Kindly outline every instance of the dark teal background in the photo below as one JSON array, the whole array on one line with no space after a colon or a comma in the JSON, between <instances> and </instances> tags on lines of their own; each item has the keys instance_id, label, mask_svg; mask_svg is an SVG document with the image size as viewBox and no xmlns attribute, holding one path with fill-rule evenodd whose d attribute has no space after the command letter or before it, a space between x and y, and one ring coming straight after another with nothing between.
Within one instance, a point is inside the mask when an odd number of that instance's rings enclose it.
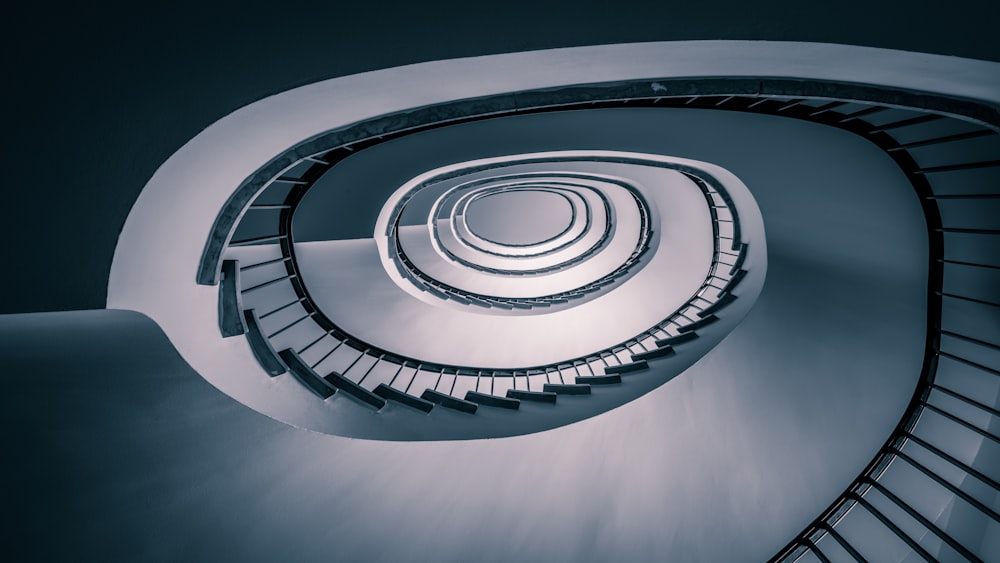
<instances>
[{"instance_id":1,"label":"dark teal background","mask_svg":"<svg viewBox=\"0 0 1000 563\"><path fill-rule=\"evenodd\" d=\"M0 313L103 308L108 274L119 232L140 190L161 163L202 129L243 105L294 87L337 76L429 60L534 49L621 42L698 39L766 39L847 43L1000 60L1000 42L995 38L1000 4L989 0L940 2L895 0L826 2L726 0L706 3L534 2L343 2L123 3L17 2L5 5L0 22L3 88L0 178L2 189Z\"/></svg>"}]
</instances>

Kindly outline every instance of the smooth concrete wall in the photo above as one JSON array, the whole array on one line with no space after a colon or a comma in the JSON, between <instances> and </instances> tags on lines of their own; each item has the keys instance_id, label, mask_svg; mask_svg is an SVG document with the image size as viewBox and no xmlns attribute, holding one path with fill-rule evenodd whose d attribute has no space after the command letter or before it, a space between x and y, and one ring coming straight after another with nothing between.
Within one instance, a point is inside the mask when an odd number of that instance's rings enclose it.
<instances>
[{"instance_id":1,"label":"smooth concrete wall","mask_svg":"<svg viewBox=\"0 0 1000 563\"><path fill-rule=\"evenodd\" d=\"M848 268L780 249L772 250L768 283L750 317L717 348L682 376L629 405L569 427L523 437L466 442L398 443L343 439L293 428L252 411L217 391L183 362L154 322L136 313L116 310L0 316L0 356L6 360L0 386L3 439L8 455L3 471L3 503L15 517L2 529L3 558L8 560L203 561L595 561L760 561L770 556L846 486L873 454L871 445L899 419L920 362L897 358L898 348L923 332L919 325L897 323L912 313L911 300L895 294L894 283L906 281L877 270ZM857 289L860 300L816 299L846 286ZM880 308L873 318L860 313L858 307ZM846 333L858 338L845 347Z\"/></svg>"}]
</instances>

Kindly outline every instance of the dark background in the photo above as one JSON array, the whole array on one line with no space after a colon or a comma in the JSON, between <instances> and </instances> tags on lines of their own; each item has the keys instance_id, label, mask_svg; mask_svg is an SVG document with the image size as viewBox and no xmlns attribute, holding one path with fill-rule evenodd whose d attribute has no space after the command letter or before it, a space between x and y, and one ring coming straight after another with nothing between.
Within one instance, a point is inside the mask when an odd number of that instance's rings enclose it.
<instances>
[{"instance_id":1,"label":"dark background","mask_svg":"<svg viewBox=\"0 0 1000 563\"><path fill-rule=\"evenodd\" d=\"M4 82L2 168L3 233L0 313L101 308L105 302L107 278L119 232L140 189L166 158L205 127L236 109L268 95L327 78L421 61L524 50L619 42L701 39L756 39L831 42L903 49L1000 61L996 24L1000 19L1000 3L992 0L939 2L885 1L810 2L725 0L721 2L663 2L647 6L616 2L576 2L553 6L530 2L477 3L361 2L171 4L168 8L140 2L124 4L15 3L0 18Z\"/></svg>"}]
</instances>

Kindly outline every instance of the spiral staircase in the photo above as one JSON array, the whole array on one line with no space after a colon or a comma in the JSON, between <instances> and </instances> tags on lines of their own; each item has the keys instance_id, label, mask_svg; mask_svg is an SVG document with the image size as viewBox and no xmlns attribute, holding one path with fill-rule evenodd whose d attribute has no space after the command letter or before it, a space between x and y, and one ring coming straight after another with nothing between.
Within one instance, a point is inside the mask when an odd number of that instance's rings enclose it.
<instances>
[{"instance_id":1,"label":"spiral staircase","mask_svg":"<svg viewBox=\"0 0 1000 563\"><path fill-rule=\"evenodd\" d=\"M141 311L155 320L187 362L209 382L245 405L292 425L339 436L414 441L407 451L442 440L513 436L557 428L616 409L678 378L693 377L684 370L712 354L752 311L768 272L764 226L748 186L722 167L671 156L577 149L475 160L417 175L381 202L368 245L374 266L317 257L320 244L350 242L299 240L296 221L319 191L340 189L336 174L352 157L439 130L571 112L662 110L785 118L857 137L882 151L915 191L926 227L926 319L920 374L902 417L856 478L770 557L772 561L992 561L1000 559L1000 378L1000 261L1000 175L1000 97L995 64L984 63L985 77L969 70L953 85L939 76L947 61L921 69L928 75L914 79L906 56L872 52L871 73L851 76L854 53L818 50L841 62L829 70L748 69L741 75L695 48L691 59L708 63L699 75L668 67L655 76L646 68L626 70L635 76L603 79L602 65L612 68L629 54L614 52L595 66L581 65L594 81L560 75L532 88L503 84L494 91L386 111L365 108L371 116L313 126L317 135L296 131L247 157L251 174L227 171L221 190L212 213L195 219L185 257L197 256L195 288L176 289L169 257L150 267L147 240L156 240L157 213L168 226L176 215L156 201L157 191L201 175L200 161L187 173L183 153L151 182L123 231L109 286L109 306ZM430 346L409 346L421 333L405 326L408 312L375 302L352 309L320 288L329 263L380 276L413 307L438 307L457 320L455 339L486 321L550 318L642 289L635 280L684 268L684 261L656 263L657 257L685 241L669 235L658 211L681 203L653 198L671 190L631 180L610 164L659 169L700 200L708 252L697 284L670 297L670 283L661 288L662 312L655 295L632 300L658 319L618 339L614 330L580 354L570 345L558 359L508 352L507 342L530 342L544 336L503 336L501 325L492 357L471 352L450 356ZM477 233L469 211L475 202L520 190L549 193L570 202L573 221L546 240L506 245ZM566 286L523 284L577 271L584 264L597 273ZM366 328L378 315L399 334ZM135 282L165 278L159 287ZM445 329L433 339L448 342Z\"/></svg>"}]
</instances>

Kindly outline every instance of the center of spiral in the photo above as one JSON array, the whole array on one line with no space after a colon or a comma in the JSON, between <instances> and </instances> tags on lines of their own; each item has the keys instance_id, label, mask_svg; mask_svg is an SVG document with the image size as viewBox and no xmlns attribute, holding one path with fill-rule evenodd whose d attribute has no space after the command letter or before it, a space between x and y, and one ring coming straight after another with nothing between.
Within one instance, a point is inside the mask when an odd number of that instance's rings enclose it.
<instances>
[{"instance_id":1,"label":"center of spiral","mask_svg":"<svg viewBox=\"0 0 1000 563\"><path fill-rule=\"evenodd\" d=\"M569 199L553 191L532 188L492 192L473 199L465 210L465 220L470 232L483 239L507 246L523 246L539 244L555 238L570 228L573 220L573 209Z\"/></svg>"}]
</instances>

